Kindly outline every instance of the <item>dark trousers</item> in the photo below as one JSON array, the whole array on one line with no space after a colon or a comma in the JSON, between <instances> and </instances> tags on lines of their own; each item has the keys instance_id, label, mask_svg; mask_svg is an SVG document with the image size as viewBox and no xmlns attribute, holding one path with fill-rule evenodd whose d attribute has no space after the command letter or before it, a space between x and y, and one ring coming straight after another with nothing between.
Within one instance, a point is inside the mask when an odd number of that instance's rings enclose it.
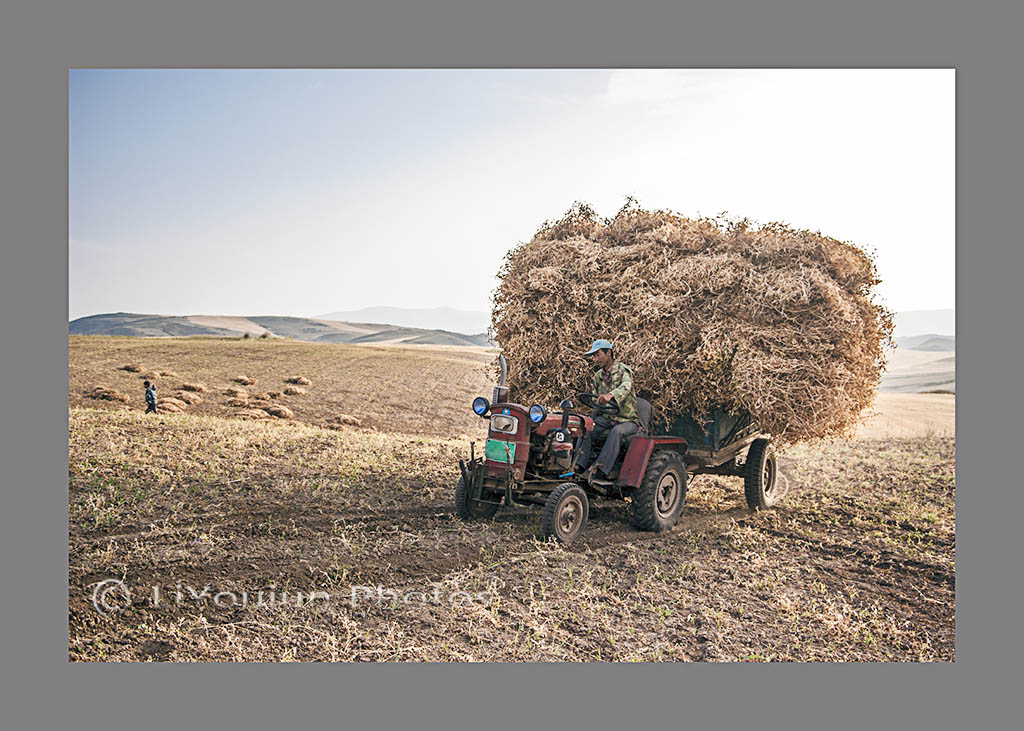
<instances>
[{"instance_id":1,"label":"dark trousers","mask_svg":"<svg viewBox=\"0 0 1024 731\"><path fill-rule=\"evenodd\" d=\"M157 408L155 403L148 403L147 406L145 413L158 413Z\"/></svg>"},{"instance_id":2,"label":"dark trousers","mask_svg":"<svg viewBox=\"0 0 1024 731\"><path fill-rule=\"evenodd\" d=\"M595 418L594 429L585 436L578 448L579 452L579 457L577 461L577 469L581 471L589 466L595 444L605 438L604 444L596 462L597 468L607 476L610 472L621 449L624 438L637 432L639 426L633 422L614 423L606 415Z\"/></svg>"}]
</instances>

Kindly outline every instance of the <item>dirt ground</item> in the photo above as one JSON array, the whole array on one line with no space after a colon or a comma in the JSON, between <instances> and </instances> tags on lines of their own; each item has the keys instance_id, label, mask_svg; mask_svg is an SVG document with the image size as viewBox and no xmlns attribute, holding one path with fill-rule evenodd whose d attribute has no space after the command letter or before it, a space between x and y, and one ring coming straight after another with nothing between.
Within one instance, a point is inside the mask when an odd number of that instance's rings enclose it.
<instances>
[{"instance_id":1,"label":"dirt ground","mask_svg":"<svg viewBox=\"0 0 1024 731\"><path fill-rule=\"evenodd\" d=\"M143 342L78 344L72 339L69 477L69 659L144 661L702 660L727 661L859 660L944 661L955 660L955 450L952 436L889 437L800 446L779 456L784 498L772 511L748 512L738 478L697 477L690 486L683 519L670 534L636 532L626 502L595 502L584 537L569 549L540 540L538 508L503 508L493 520L463 523L455 518L452 501L457 459L468 452L464 432L483 438L482 423L453 416L432 434L376 427L330 430L299 420L252 422L200 411L147 417L140 406L125 407L80 397L85 385L120 385L107 375L132 358L218 385L237 366L205 341ZM476 354L431 391L439 403L480 385L465 374L489 356ZM315 383L328 381L322 372L275 353L260 366L275 377L290 375L296 366ZM405 388L382 379L376 386L349 386L348 409L382 391ZM341 368L371 350L350 346L323 356L324 368ZM408 371L445 367L415 363L440 357L412 349ZM385 348L375 367L383 373L398 360Z\"/></svg>"}]
</instances>

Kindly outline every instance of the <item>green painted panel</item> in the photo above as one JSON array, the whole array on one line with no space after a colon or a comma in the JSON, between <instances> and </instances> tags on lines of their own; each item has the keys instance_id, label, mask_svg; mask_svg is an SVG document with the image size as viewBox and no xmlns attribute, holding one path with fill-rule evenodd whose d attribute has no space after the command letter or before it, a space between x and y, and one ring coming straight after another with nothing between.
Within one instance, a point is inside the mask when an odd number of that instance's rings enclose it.
<instances>
[{"instance_id":1,"label":"green painted panel","mask_svg":"<svg viewBox=\"0 0 1024 731\"><path fill-rule=\"evenodd\" d=\"M486 443L485 454L486 459L503 463L512 463L515 459L515 450L517 445L513 442L498 440L488 439ZM506 454L506 447L508 451Z\"/></svg>"}]
</instances>

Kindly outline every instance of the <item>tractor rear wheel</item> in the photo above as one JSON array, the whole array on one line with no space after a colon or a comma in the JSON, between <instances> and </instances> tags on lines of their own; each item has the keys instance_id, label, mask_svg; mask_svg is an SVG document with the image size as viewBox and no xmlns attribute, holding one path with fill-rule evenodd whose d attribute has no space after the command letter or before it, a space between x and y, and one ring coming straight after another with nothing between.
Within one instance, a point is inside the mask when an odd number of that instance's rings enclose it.
<instances>
[{"instance_id":1,"label":"tractor rear wheel","mask_svg":"<svg viewBox=\"0 0 1024 731\"><path fill-rule=\"evenodd\" d=\"M670 530L676 525L683 510L687 488L687 477L686 468L679 455L673 451L659 450L650 459L642 483L633 493L631 502L634 522L639 528L646 531L661 532Z\"/></svg>"},{"instance_id":2,"label":"tractor rear wheel","mask_svg":"<svg viewBox=\"0 0 1024 731\"><path fill-rule=\"evenodd\" d=\"M751 510L761 510L771 507L776 501L777 465L774 449L769 439L759 438L754 440L749 448L746 461L746 471L744 482L746 502Z\"/></svg>"},{"instance_id":3,"label":"tractor rear wheel","mask_svg":"<svg viewBox=\"0 0 1024 731\"><path fill-rule=\"evenodd\" d=\"M581 534L586 524L589 513L589 501L583 489L575 483L567 482L560 485L550 494L543 509L542 518L542 530L545 538L555 537L559 542L567 545L573 543Z\"/></svg>"},{"instance_id":4,"label":"tractor rear wheel","mask_svg":"<svg viewBox=\"0 0 1024 731\"><path fill-rule=\"evenodd\" d=\"M501 503L479 500L471 497L469 488L465 482L464 478L460 477L455 490L455 504L457 516L462 520L485 519L493 517Z\"/></svg>"}]
</instances>

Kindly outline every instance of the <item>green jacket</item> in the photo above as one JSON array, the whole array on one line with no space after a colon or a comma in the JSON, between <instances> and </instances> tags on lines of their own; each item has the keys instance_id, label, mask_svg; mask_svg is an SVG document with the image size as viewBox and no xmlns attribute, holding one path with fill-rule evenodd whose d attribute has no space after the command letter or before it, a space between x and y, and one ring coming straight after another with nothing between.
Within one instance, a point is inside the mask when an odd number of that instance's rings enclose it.
<instances>
[{"instance_id":1,"label":"green jacket","mask_svg":"<svg viewBox=\"0 0 1024 731\"><path fill-rule=\"evenodd\" d=\"M619 407L619 413L609 418L615 422L638 422L637 398L633 387L631 367L615 360L607 377L603 369L598 370L594 375L594 393L598 395L610 393Z\"/></svg>"}]
</instances>

